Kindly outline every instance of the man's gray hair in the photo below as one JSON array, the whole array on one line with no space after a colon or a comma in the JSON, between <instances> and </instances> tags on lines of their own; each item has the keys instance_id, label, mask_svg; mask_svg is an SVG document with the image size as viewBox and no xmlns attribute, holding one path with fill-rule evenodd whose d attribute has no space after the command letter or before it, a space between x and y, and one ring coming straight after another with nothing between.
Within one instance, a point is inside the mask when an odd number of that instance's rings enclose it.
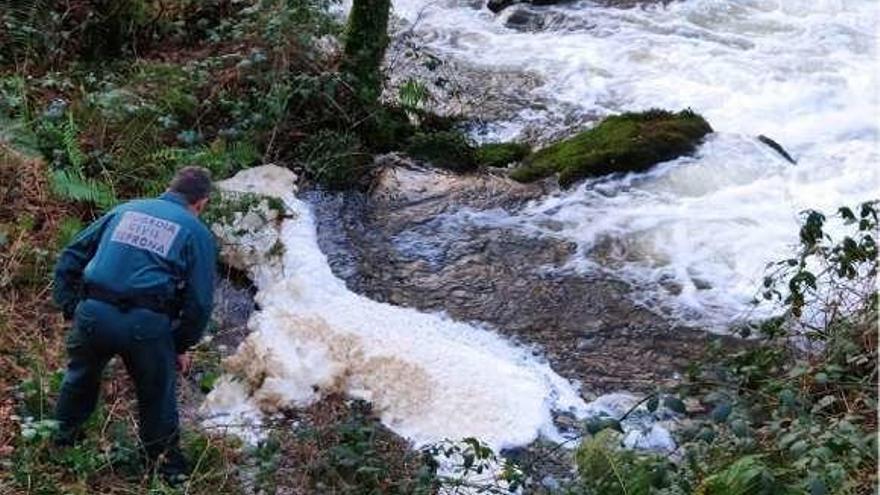
<instances>
[{"instance_id":1,"label":"man's gray hair","mask_svg":"<svg viewBox=\"0 0 880 495\"><path fill-rule=\"evenodd\" d=\"M186 166L177 171L176 175L170 183L169 190L183 196L189 204L194 204L200 200L209 196L211 191L212 185L211 172L205 168L196 166Z\"/></svg>"}]
</instances>

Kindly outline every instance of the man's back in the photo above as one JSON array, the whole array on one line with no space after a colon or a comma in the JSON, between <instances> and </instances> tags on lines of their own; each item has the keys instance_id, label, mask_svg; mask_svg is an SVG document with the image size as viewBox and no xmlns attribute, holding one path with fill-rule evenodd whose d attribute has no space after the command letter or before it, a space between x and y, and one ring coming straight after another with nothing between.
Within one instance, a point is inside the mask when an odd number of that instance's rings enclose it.
<instances>
[{"instance_id":1,"label":"man's back","mask_svg":"<svg viewBox=\"0 0 880 495\"><path fill-rule=\"evenodd\" d=\"M213 248L211 235L200 221L173 197L164 195L160 198L131 201L114 209L103 233L97 251L84 270L84 281L88 284L94 284L119 293L130 291L139 293L172 295L177 283L186 280L188 267L192 265L200 250Z\"/></svg>"},{"instance_id":2,"label":"man's back","mask_svg":"<svg viewBox=\"0 0 880 495\"><path fill-rule=\"evenodd\" d=\"M180 195L166 192L158 198L131 201L115 208L82 232L63 252L56 268L56 299L66 313L71 314L76 302L90 291L130 298L152 297L164 304L170 302L179 306L181 323L180 347L188 347L201 332L209 317L213 295L213 280L216 251L212 235L197 217L187 209L186 202Z\"/></svg>"}]
</instances>

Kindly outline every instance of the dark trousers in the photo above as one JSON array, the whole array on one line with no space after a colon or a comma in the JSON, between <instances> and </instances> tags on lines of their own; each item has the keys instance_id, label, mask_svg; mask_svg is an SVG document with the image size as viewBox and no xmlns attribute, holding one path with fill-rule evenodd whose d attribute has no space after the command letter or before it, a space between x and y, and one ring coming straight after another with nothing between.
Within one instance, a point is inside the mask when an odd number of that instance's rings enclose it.
<instances>
[{"instance_id":1,"label":"dark trousers","mask_svg":"<svg viewBox=\"0 0 880 495\"><path fill-rule=\"evenodd\" d=\"M135 386L137 397L141 439L149 460L168 450L176 451L178 440L178 416L175 392L176 372L176 356L169 317L146 309L134 308L124 311L110 304L89 299L82 302L77 308L73 326L67 337L68 367L64 378L56 411L56 418L59 422L59 440L66 443L74 439L95 408L99 393L103 369L113 356L120 356Z\"/></svg>"}]
</instances>

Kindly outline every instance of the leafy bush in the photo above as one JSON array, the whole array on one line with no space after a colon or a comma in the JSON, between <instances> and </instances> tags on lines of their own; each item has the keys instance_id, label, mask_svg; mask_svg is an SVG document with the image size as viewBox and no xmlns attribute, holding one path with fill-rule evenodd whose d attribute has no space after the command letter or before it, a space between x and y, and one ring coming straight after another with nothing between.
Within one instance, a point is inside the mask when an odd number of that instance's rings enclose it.
<instances>
[{"instance_id":1,"label":"leafy bush","mask_svg":"<svg viewBox=\"0 0 880 495\"><path fill-rule=\"evenodd\" d=\"M368 169L369 165L369 157L362 150L361 144L358 138L352 134L327 130L323 130L307 138L298 148L299 161L309 176L325 186L331 188L344 188L358 184Z\"/></svg>"},{"instance_id":2,"label":"leafy bush","mask_svg":"<svg viewBox=\"0 0 880 495\"><path fill-rule=\"evenodd\" d=\"M641 458L635 452L619 448L620 441L619 434L610 429L605 429L584 440L579 447L576 454L576 463L578 471L577 489L592 495L616 495L620 494L645 495L651 493L652 488L662 488L666 467L662 459L647 456Z\"/></svg>"},{"instance_id":3,"label":"leafy bush","mask_svg":"<svg viewBox=\"0 0 880 495\"><path fill-rule=\"evenodd\" d=\"M826 216L814 211L805 212L800 247L795 257L779 262L764 283L765 298L782 303L783 315L754 326L761 340L734 354L720 348L701 366L694 366L681 391L695 398L706 408L707 414L691 419L681 433L685 456L671 485L705 494L750 493L833 493L846 494L869 493L876 484L877 448L877 250L876 245L877 225L876 202L868 202L856 209L840 208L839 215L850 232L836 240L823 229Z\"/></svg>"},{"instance_id":4,"label":"leafy bush","mask_svg":"<svg viewBox=\"0 0 880 495\"><path fill-rule=\"evenodd\" d=\"M34 61L40 64L53 63L71 55L93 60L116 57L135 49L147 26L153 3L146 0L119 0L110 2L97 0L81 0L64 4L42 0L12 0L0 13L0 21L8 31L0 40L8 50L4 50L0 63Z\"/></svg>"},{"instance_id":5,"label":"leafy bush","mask_svg":"<svg viewBox=\"0 0 880 495\"><path fill-rule=\"evenodd\" d=\"M433 478L430 471L418 468L422 463L417 453L409 453L401 457L391 455L396 447L373 414L369 404L363 401L353 401L347 414L334 424L326 428L302 432L300 435L305 442L315 446L313 457L309 459L307 468L311 492L359 495L427 495L433 492Z\"/></svg>"}]
</instances>

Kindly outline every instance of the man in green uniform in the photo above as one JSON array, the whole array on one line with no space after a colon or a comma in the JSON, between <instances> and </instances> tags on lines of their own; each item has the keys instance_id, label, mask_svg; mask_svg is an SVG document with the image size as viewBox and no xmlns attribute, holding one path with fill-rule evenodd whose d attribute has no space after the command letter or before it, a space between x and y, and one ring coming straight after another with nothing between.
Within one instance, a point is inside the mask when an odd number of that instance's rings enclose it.
<instances>
[{"instance_id":1,"label":"man in green uniform","mask_svg":"<svg viewBox=\"0 0 880 495\"><path fill-rule=\"evenodd\" d=\"M141 438L148 461L169 479L178 478L187 472L186 462L178 447L178 414L175 394L176 368L186 373L189 365L188 349L199 340L212 311L216 251L213 235L197 217L206 206L211 187L210 173L201 167L185 167L178 172L166 192L155 199L136 200L118 206L82 231L62 252L55 269L54 298L66 318L74 320L66 342L69 361L57 405L56 418L59 422L58 445L71 445L77 439L83 424L94 410L98 396L102 372L111 357L120 356L134 382L137 396Z\"/></svg>"}]
</instances>

